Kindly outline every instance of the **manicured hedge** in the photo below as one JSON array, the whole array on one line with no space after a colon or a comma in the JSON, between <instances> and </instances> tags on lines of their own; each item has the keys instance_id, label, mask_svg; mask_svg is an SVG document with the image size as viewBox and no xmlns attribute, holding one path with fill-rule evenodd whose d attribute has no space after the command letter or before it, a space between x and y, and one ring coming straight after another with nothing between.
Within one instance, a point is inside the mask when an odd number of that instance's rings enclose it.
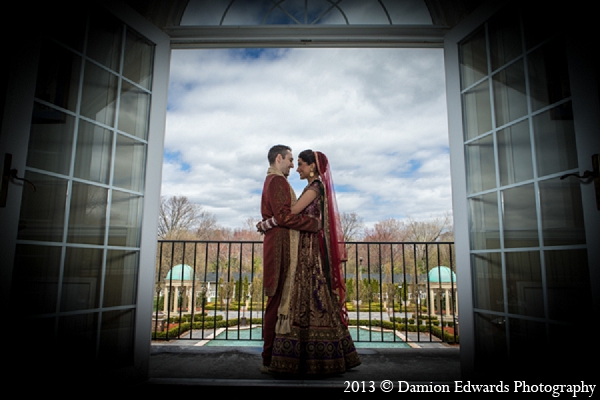
<instances>
[{"instance_id":1,"label":"manicured hedge","mask_svg":"<svg viewBox=\"0 0 600 400\"><path fill-rule=\"evenodd\" d=\"M239 325L239 320L236 318L228 321L224 321L221 316L217 316L217 321L213 319L209 321L205 318L204 324L201 322L195 322L191 324L188 322L184 322L166 331L160 332L153 332L152 340L171 339L176 339L183 335L191 329L194 330L205 330L222 328ZM262 324L262 318L247 318L247 323L254 324Z\"/></svg>"}]
</instances>

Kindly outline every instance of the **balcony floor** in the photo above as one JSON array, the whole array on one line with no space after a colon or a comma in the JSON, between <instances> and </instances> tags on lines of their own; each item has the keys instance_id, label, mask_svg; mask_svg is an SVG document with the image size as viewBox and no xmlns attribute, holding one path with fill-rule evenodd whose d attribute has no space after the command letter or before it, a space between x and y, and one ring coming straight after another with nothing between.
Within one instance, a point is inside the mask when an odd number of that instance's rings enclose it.
<instances>
[{"instance_id":1,"label":"balcony floor","mask_svg":"<svg viewBox=\"0 0 600 400\"><path fill-rule=\"evenodd\" d=\"M358 352L362 362L360 366L344 374L325 378L277 377L260 373L262 347L213 347L186 345L153 345L150 358L149 379L141 385L135 387L136 393L145 392L155 395L157 391L172 392L188 389L196 394L199 389L218 389L220 393L247 393L256 391L262 394L269 393L273 390L290 389L304 393L318 390L322 394L324 390L331 394L348 395L344 391L348 386L347 381L364 382L368 393L370 380L378 387L381 381L388 380L395 382L397 394L398 381L423 384L440 383L453 384L454 380L460 380L459 348L424 344L422 348L359 348Z\"/></svg>"}]
</instances>

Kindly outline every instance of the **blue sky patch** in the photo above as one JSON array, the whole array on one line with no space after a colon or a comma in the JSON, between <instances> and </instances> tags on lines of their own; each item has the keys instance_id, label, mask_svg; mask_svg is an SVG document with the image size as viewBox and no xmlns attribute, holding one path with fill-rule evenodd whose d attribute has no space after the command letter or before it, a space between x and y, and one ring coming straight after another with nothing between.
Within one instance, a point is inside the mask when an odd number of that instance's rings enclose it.
<instances>
[{"instance_id":1,"label":"blue sky patch","mask_svg":"<svg viewBox=\"0 0 600 400\"><path fill-rule=\"evenodd\" d=\"M412 159L407 162L400 168L398 170L394 175L398 177L407 178L411 178L415 176L415 175L421 167L422 165L422 161Z\"/></svg>"},{"instance_id":2,"label":"blue sky patch","mask_svg":"<svg viewBox=\"0 0 600 400\"><path fill-rule=\"evenodd\" d=\"M409 160L408 164L409 166L408 172L412 173L416 172L419 169L421 168L422 164L420 161L416 160Z\"/></svg>"},{"instance_id":3,"label":"blue sky patch","mask_svg":"<svg viewBox=\"0 0 600 400\"><path fill-rule=\"evenodd\" d=\"M189 163L183 162L181 159L181 153L178 151L169 151L165 149L164 154L164 162L166 163L179 164L179 169L186 172L190 171L191 167Z\"/></svg>"},{"instance_id":4,"label":"blue sky patch","mask_svg":"<svg viewBox=\"0 0 600 400\"><path fill-rule=\"evenodd\" d=\"M231 57L234 59L249 60L276 60L282 58L286 55L287 51L286 49L259 48L258 48L246 48L242 49L234 49L230 50Z\"/></svg>"},{"instance_id":5,"label":"blue sky patch","mask_svg":"<svg viewBox=\"0 0 600 400\"><path fill-rule=\"evenodd\" d=\"M347 185L342 185L334 184L335 186L335 191L338 193L351 193L357 191L351 187L353 186Z\"/></svg>"}]
</instances>

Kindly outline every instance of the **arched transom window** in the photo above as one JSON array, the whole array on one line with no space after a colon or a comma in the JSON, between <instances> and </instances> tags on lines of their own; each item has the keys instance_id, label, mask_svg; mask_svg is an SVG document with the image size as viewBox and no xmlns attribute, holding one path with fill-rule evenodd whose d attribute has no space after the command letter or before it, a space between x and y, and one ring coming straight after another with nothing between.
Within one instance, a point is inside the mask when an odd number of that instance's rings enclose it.
<instances>
[{"instance_id":1,"label":"arched transom window","mask_svg":"<svg viewBox=\"0 0 600 400\"><path fill-rule=\"evenodd\" d=\"M181 25L206 26L295 25L406 25L432 25L430 14L423 0L272 0L190 0L181 21Z\"/></svg>"}]
</instances>

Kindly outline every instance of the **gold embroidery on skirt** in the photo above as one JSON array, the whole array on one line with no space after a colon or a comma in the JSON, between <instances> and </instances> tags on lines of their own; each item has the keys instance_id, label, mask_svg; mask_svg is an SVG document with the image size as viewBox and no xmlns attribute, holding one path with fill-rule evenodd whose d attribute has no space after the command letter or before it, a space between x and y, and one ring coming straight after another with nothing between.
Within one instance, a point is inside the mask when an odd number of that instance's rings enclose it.
<instances>
[{"instance_id":1,"label":"gold embroidery on skirt","mask_svg":"<svg viewBox=\"0 0 600 400\"><path fill-rule=\"evenodd\" d=\"M337 301L330 294L321 265L320 253L318 249L318 236L301 232L297 269L293 281L289 315L290 333L276 335L270 368L276 372L285 373L328 374L341 373L361 363L348 330L340 321Z\"/></svg>"}]
</instances>

